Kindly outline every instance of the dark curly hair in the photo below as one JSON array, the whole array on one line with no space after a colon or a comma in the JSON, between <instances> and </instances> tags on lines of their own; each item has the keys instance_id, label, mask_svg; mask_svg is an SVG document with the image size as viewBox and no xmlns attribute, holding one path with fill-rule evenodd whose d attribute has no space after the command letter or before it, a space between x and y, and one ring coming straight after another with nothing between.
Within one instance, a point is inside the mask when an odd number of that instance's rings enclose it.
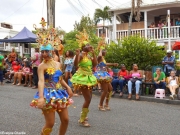
<instances>
[{"instance_id":1,"label":"dark curly hair","mask_svg":"<svg viewBox=\"0 0 180 135\"><path fill-rule=\"evenodd\" d=\"M69 50L65 53L65 57L74 57L74 52L70 50ZM69 56L66 55L67 52L69 52Z\"/></svg>"}]
</instances>

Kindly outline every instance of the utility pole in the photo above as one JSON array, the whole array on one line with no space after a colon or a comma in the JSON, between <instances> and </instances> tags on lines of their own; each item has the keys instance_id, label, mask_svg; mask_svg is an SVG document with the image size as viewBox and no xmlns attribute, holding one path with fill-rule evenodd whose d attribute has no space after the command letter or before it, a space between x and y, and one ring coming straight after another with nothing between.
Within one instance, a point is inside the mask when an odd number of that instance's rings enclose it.
<instances>
[{"instance_id":1,"label":"utility pole","mask_svg":"<svg viewBox=\"0 0 180 135\"><path fill-rule=\"evenodd\" d=\"M55 0L47 0L47 26L53 26L55 29Z\"/></svg>"}]
</instances>

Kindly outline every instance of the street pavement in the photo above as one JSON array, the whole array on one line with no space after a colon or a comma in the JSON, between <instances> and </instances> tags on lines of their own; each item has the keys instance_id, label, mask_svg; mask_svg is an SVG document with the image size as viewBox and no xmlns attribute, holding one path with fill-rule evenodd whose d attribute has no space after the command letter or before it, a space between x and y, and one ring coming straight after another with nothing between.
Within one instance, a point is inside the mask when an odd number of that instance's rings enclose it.
<instances>
[{"instance_id":1,"label":"street pavement","mask_svg":"<svg viewBox=\"0 0 180 135\"><path fill-rule=\"evenodd\" d=\"M124 99L112 98L110 102L111 111L102 112L98 111L99 95L93 95L92 101L90 107L89 118L89 122L91 125L91 127L87 128L79 126L77 122L81 111L81 107L83 103L83 97L73 97L74 101L75 101L74 105L77 108L69 107L69 116L70 118L68 130L66 135L180 135L180 106L176 105L165 104L148 102L142 101L131 101ZM39 135L44 123L44 119L42 113L41 115L41 110L32 108L29 105L34 95L37 90L21 86L15 86L11 84L5 84L4 86L0 86L0 135L2 131L7 132L13 132L15 131L20 132L24 132L28 135ZM60 121L57 114L56 116L56 122L53 129L52 135L58 135L58 132Z\"/></svg>"}]
</instances>

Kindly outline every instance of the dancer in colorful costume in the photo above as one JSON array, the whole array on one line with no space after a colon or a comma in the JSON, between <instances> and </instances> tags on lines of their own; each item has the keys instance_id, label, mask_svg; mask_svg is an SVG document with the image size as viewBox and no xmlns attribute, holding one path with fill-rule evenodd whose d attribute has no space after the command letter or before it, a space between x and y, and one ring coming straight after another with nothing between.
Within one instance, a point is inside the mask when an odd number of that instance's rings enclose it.
<instances>
[{"instance_id":1,"label":"dancer in colorful costume","mask_svg":"<svg viewBox=\"0 0 180 135\"><path fill-rule=\"evenodd\" d=\"M76 51L76 55L74 63L74 66L78 67L78 69L74 75L72 76L71 81L72 82L74 86L78 86L80 91L81 91L85 101L84 102L82 109L81 115L79 120L79 124L83 126L88 127L90 126L88 122L87 121L87 115L89 111L89 108L88 110L91 101L92 95L92 86L94 86L97 84L97 80L95 76L93 75L92 70L92 65L94 68L97 64L97 60L95 55L94 50L88 41L88 36L85 30L83 32L79 32L79 35L76 35L77 39L78 37L77 41L79 42L79 46L80 46L82 50L81 54L79 49L77 50ZM88 54L91 52L92 53L92 57Z\"/></svg>"},{"instance_id":2,"label":"dancer in colorful costume","mask_svg":"<svg viewBox=\"0 0 180 135\"><path fill-rule=\"evenodd\" d=\"M38 91L35 95L33 100L30 105L37 108L42 109L42 111L44 115L45 120L45 124L41 132L41 135L50 135L51 132L55 121L55 111L57 112L60 118L61 122L59 133L61 135L65 135L68 126L68 122L69 120L67 106L69 106L73 102L71 98L73 94L70 87L68 86L62 78L62 74L63 74L59 68L60 67L60 63L53 60L52 55L52 51L56 44L57 33L55 29L51 27L47 29L45 29L45 27L44 22L45 23L44 19L41 20L42 28L36 28L35 24L34 26L37 32L37 38L38 36L37 42L39 43L40 47L41 54L43 59L43 61L38 67L38 75L39 79L38 84Z\"/></svg>"},{"instance_id":3,"label":"dancer in colorful costume","mask_svg":"<svg viewBox=\"0 0 180 135\"><path fill-rule=\"evenodd\" d=\"M108 67L106 66L118 66L118 63L106 63L105 58L104 58L106 54L106 50L104 48L103 50L101 49L97 60L98 62L98 64L96 68L96 72L94 74L96 77L99 84L100 82L101 88L103 91L101 95L99 106L99 110L101 111L110 110L109 106L109 102L112 92L112 86L111 84L112 78L108 72L107 73L107 69ZM102 38L99 42L100 43L105 43L105 41L101 41L105 39ZM103 107L103 103L106 96L106 102L104 106ZM106 46L104 45L100 44L102 45L100 46Z\"/></svg>"}]
</instances>

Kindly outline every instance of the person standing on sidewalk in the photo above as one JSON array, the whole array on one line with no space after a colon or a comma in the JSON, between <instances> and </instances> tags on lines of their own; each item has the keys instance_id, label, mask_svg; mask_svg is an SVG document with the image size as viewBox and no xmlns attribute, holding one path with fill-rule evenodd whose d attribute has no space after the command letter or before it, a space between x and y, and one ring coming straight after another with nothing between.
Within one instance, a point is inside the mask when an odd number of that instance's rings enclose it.
<instances>
[{"instance_id":1,"label":"person standing on sidewalk","mask_svg":"<svg viewBox=\"0 0 180 135\"><path fill-rule=\"evenodd\" d=\"M62 40L59 39L59 43L58 50L59 55L60 63L63 64L63 56L64 46L62 44Z\"/></svg>"},{"instance_id":2,"label":"person standing on sidewalk","mask_svg":"<svg viewBox=\"0 0 180 135\"><path fill-rule=\"evenodd\" d=\"M2 86L3 84L3 71L4 63L4 59L3 55L0 54L0 81Z\"/></svg>"},{"instance_id":3,"label":"person standing on sidewalk","mask_svg":"<svg viewBox=\"0 0 180 135\"><path fill-rule=\"evenodd\" d=\"M33 57L31 58L32 62L33 74L34 85L33 89L39 88L38 87L38 72L37 74L39 63L40 65L40 57L41 57L39 52L39 48L35 48L35 53Z\"/></svg>"}]
</instances>

